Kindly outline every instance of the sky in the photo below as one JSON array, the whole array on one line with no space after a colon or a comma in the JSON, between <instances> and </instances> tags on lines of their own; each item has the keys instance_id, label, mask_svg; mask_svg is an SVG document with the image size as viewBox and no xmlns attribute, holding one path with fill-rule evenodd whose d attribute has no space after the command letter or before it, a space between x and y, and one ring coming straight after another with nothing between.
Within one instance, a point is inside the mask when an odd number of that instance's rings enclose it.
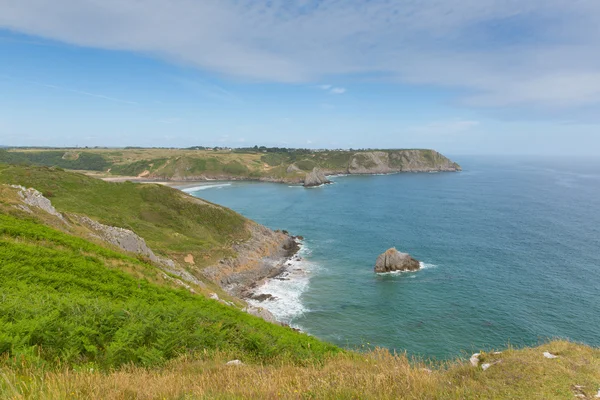
<instances>
[{"instance_id":1,"label":"sky","mask_svg":"<svg viewBox=\"0 0 600 400\"><path fill-rule=\"evenodd\" d=\"M0 146L133 146L164 147L215 146L242 147L258 145L311 148L431 148L451 154L600 155L600 0L130 0L0 0Z\"/></svg>"}]
</instances>

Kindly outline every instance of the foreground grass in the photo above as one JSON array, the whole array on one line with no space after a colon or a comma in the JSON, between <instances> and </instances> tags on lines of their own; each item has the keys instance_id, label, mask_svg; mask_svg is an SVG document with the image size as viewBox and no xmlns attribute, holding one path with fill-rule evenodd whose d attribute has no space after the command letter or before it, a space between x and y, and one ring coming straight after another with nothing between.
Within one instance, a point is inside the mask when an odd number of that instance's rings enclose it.
<instances>
[{"instance_id":1,"label":"foreground grass","mask_svg":"<svg viewBox=\"0 0 600 400\"><path fill-rule=\"evenodd\" d=\"M290 329L269 323L231 307L185 290L159 286L151 281L161 272L151 265L45 226L36 221L0 214L0 357L4 355L6 365L24 362L39 366L84 365L97 369L106 370L128 364L155 366L185 354L200 352L210 354L215 351L227 351L233 356L266 363L283 360L293 363L317 362L329 353L340 351L335 347ZM137 279L122 270L138 272Z\"/></svg>"},{"instance_id":2,"label":"foreground grass","mask_svg":"<svg viewBox=\"0 0 600 400\"><path fill-rule=\"evenodd\" d=\"M207 358L189 356L178 359L159 369L127 367L108 373L86 370L61 369L48 371L25 365L2 369L0 380L0 394L1 398L84 399L189 399L202 398L277 399L281 398L300 399L366 399L371 398L386 399L551 399L594 398L600 387L600 350L562 341L554 341L538 347L519 350L507 350L498 355L484 355L488 361L503 360L485 371L460 361L451 362L434 366L411 362L405 355L394 356L383 350L375 350L366 354L346 353L331 356L325 363L301 366L286 362L268 365L254 364L239 366L224 365L232 354L220 353ZM544 350L558 355L558 359L547 359L543 357Z\"/></svg>"}]
</instances>

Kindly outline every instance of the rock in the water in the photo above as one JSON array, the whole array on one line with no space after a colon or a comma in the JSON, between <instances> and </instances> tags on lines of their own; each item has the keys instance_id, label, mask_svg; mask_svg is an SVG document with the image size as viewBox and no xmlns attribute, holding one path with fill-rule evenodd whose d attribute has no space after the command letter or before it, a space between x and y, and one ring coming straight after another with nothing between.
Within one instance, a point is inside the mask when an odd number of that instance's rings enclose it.
<instances>
[{"instance_id":1,"label":"rock in the water","mask_svg":"<svg viewBox=\"0 0 600 400\"><path fill-rule=\"evenodd\" d=\"M399 271L416 271L420 269L420 265L419 261L411 257L409 254L400 252L394 248L391 248L377 258L375 269L375 273L381 273Z\"/></svg>"},{"instance_id":2,"label":"rock in the water","mask_svg":"<svg viewBox=\"0 0 600 400\"><path fill-rule=\"evenodd\" d=\"M331 183L326 177L325 175L319 168L315 167L312 172L306 174L304 182L304 187L313 187Z\"/></svg>"},{"instance_id":3,"label":"rock in the water","mask_svg":"<svg viewBox=\"0 0 600 400\"><path fill-rule=\"evenodd\" d=\"M270 294L261 294L257 295L254 295L251 297L252 299L257 301L262 302L266 300L274 300L274 297Z\"/></svg>"}]
</instances>

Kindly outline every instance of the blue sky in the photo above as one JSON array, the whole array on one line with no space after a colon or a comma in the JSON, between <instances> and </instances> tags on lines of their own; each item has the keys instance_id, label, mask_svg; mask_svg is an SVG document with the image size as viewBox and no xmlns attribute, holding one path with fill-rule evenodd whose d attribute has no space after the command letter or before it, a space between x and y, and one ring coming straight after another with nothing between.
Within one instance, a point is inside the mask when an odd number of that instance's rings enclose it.
<instances>
[{"instance_id":1,"label":"blue sky","mask_svg":"<svg viewBox=\"0 0 600 400\"><path fill-rule=\"evenodd\" d=\"M600 3L596 0L369 0L290 1L278 0L144 0L123 2L118 0L0 0L0 145L83 146L248 146L259 145L320 148L427 147L451 154L555 154L600 155Z\"/></svg>"}]
</instances>

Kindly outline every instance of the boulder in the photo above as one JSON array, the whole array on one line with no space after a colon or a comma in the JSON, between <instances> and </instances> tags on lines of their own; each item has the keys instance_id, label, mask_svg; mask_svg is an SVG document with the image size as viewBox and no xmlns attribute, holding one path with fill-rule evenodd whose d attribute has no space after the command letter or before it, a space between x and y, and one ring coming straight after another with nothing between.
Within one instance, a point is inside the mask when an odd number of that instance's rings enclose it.
<instances>
[{"instance_id":1,"label":"boulder","mask_svg":"<svg viewBox=\"0 0 600 400\"><path fill-rule=\"evenodd\" d=\"M394 248L391 248L377 258L375 269L375 273L382 273L398 271L416 271L420 269L420 265L419 261L411 257L409 254L400 252Z\"/></svg>"},{"instance_id":2,"label":"boulder","mask_svg":"<svg viewBox=\"0 0 600 400\"><path fill-rule=\"evenodd\" d=\"M313 187L331 183L326 177L325 175L319 168L315 167L312 172L306 174L304 182L304 187Z\"/></svg>"}]
</instances>

